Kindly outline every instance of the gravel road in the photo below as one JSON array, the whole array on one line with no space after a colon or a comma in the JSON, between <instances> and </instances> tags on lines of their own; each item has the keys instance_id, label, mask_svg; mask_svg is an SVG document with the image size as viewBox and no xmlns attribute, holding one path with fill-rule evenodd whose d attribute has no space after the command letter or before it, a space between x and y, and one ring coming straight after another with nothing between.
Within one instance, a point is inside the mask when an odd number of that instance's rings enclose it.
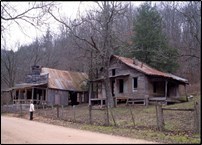
<instances>
[{"instance_id":1,"label":"gravel road","mask_svg":"<svg viewBox=\"0 0 202 145\"><path fill-rule=\"evenodd\" d=\"M135 139L117 136L98 133L87 131L76 129L69 128L38 122L33 120L33 121L28 120L19 118L3 116L1 116L1 144L28 144L32 143L37 144L78 144L82 143L83 144L109 143L124 144L152 144L150 143L156 144L156 142L150 142L145 140Z\"/></svg>"}]
</instances>

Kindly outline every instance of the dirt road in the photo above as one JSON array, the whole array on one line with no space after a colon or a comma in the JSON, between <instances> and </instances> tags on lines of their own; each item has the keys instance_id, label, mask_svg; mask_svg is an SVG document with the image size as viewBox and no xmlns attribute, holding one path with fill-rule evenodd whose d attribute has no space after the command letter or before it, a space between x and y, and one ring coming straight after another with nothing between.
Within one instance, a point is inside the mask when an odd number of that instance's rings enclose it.
<instances>
[{"instance_id":1,"label":"dirt road","mask_svg":"<svg viewBox=\"0 0 202 145\"><path fill-rule=\"evenodd\" d=\"M152 143L156 143L138 139L133 139L124 137L109 135L98 133L76 129L69 128L53 125L23 119L11 117L3 116L1 116L1 143L5 144L9 143L10 144L15 143L19 144L40 143L42 144L47 143L54 144L52 143L62 144L66 144L70 143L74 144L81 143L87 144L92 143L96 144L97 143L115 143L119 144L130 143L136 144L135 143L139 144Z\"/></svg>"}]
</instances>

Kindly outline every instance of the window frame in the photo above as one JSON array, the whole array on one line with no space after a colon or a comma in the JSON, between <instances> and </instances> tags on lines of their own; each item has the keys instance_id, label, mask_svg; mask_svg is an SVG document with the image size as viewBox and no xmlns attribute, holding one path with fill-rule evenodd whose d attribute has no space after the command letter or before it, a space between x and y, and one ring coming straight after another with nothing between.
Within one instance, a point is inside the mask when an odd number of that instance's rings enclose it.
<instances>
[{"instance_id":1,"label":"window frame","mask_svg":"<svg viewBox=\"0 0 202 145\"><path fill-rule=\"evenodd\" d=\"M112 76L115 76L116 74L116 69L112 69Z\"/></svg>"},{"instance_id":2,"label":"window frame","mask_svg":"<svg viewBox=\"0 0 202 145\"><path fill-rule=\"evenodd\" d=\"M119 93L124 93L124 79L119 79L119 88ZM121 88L121 84L120 81L122 81L122 89L120 89ZM122 91L121 92L121 90L122 90Z\"/></svg>"},{"instance_id":3,"label":"window frame","mask_svg":"<svg viewBox=\"0 0 202 145\"><path fill-rule=\"evenodd\" d=\"M138 89L138 77L133 77L132 80L132 89L133 91ZM135 81L134 83L135 80L136 78L136 88L135 85Z\"/></svg>"}]
</instances>

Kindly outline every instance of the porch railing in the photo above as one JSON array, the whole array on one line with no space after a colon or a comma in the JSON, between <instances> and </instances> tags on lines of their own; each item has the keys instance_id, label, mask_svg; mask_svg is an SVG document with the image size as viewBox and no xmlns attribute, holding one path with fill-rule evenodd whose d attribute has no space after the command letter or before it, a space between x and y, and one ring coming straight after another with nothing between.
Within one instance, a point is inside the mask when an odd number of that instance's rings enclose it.
<instances>
[{"instance_id":1,"label":"porch railing","mask_svg":"<svg viewBox=\"0 0 202 145\"><path fill-rule=\"evenodd\" d=\"M32 100L34 104L47 104L47 101L45 100L29 99L14 99L13 102L15 104L30 104L30 103Z\"/></svg>"}]
</instances>

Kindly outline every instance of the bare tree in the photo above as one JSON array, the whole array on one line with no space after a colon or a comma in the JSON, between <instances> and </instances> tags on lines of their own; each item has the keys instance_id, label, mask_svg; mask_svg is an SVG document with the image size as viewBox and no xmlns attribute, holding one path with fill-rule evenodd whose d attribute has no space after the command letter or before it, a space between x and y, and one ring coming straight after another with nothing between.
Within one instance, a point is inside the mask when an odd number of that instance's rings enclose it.
<instances>
[{"instance_id":1,"label":"bare tree","mask_svg":"<svg viewBox=\"0 0 202 145\"><path fill-rule=\"evenodd\" d=\"M1 87L13 87L16 79L17 67L17 57L13 51L1 50L1 84L5 84L6 85Z\"/></svg>"},{"instance_id":2,"label":"bare tree","mask_svg":"<svg viewBox=\"0 0 202 145\"><path fill-rule=\"evenodd\" d=\"M52 2L22 2L19 6L19 2L1 2L1 40L7 42L6 37L3 37L9 34L9 30L12 26L14 24L18 26L24 34L28 36L27 32L24 32L24 28L23 24L28 24L34 27L35 28L40 30L40 28L46 21L49 17L48 16L47 9L52 8L56 5ZM17 55L15 52L11 51L7 51L7 44L1 43L1 50L2 54L1 63L2 68L1 81L2 79L1 84L6 84L7 87L12 87L16 81L17 75L20 75L21 73L17 74L16 71L21 68L22 68L22 65L18 64ZM35 63L37 63L38 62L40 58L39 57L35 57Z\"/></svg>"},{"instance_id":3,"label":"bare tree","mask_svg":"<svg viewBox=\"0 0 202 145\"><path fill-rule=\"evenodd\" d=\"M17 24L18 26L25 35L27 35L24 31L24 29L22 23L23 22L24 22L40 30L40 26L42 26L48 18L47 11L47 10L55 5L53 2L21 2L21 5L19 5L19 2L1 2L1 34L2 38L4 33L5 35L5 31L8 30L12 23L13 24ZM18 7L17 9L17 5L18 3ZM19 6L21 7L19 10Z\"/></svg>"},{"instance_id":4,"label":"bare tree","mask_svg":"<svg viewBox=\"0 0 202 145\"><path fill-rule=\"evenodd\" d=\"M179 60L180 68L178 69L178 73L182 73L181 74L189 79L191 83L196 83L199 81L200 73L200 62L201 58L200 54L201 48L201 3L198 1L189 1L185 2L162 2L161 5L162 6L161 13L164 19L165 29L167 36L171 46L179 49Z\"/></svg>"},{"instance_id":5,"label":"bare tree","mask_svg":"<svg viewBox=\"0 0 202 145\"><path fill-rule=\"evenodd\" d=\"M96 2L96 3L99 8L99 9L92 10L88 12L86 17L82 17L78 20L79 19L75 20L69 24L67 23L63 20L55 16L51 9L49 9L49 13L53 16L54 19L62 24L68 29L70 34L79 41L82 41L89 45L92 52L97 54L96 59L98 60L97 64L100 63L100 65L99 65L102 69L102 73L104 77L104 83L106 91L107 105L108 106L114 106L114 102L111 94L110 79L109 81L108 71L110 58L113 53L113 49L117 47L115 41L116 43L116 41L113 28L114 21L117 16L124 12L127 6L127 5L122 6L122 3L118 2ZM81 33L82 31L85 32L88 30L90 32L86 33ZM91 28L90 30L86 28Z\"/></svg>"}]
</instances>

